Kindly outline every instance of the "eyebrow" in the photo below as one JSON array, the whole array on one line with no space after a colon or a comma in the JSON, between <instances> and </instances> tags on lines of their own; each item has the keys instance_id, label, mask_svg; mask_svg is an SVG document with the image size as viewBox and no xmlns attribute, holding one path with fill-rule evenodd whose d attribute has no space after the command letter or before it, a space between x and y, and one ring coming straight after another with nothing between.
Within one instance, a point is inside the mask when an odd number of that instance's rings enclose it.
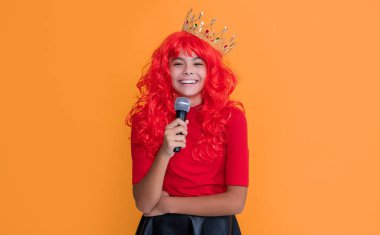
<instances>
[{"instance_id":1,"label":"eyebrow","mask_svg":"<svg viewBox=\"0 0 380 235\"><path fill-rule=\"evenodd\" d=\"M183 61L185 60L181 57L176 57L171 59L173 60L171 61L178 60L183 60ZM199 59L203 60L203 59L199 57L195 57L192 59L193 61Z\"/></svg>"}]
</instances>

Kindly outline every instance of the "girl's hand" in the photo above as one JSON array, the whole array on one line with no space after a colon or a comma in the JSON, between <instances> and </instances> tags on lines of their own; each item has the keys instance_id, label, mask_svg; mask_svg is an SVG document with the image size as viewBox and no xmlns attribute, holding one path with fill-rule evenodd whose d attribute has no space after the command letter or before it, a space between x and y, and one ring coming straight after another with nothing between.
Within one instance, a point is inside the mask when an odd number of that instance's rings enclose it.
<instances>
[{"instance_id":1,"label":"girl's hand","mask_svg":"<svg viewBox=\"0 0 380 235\"><path fill-rule=\"evenodd\" d=\"M144 214L144 216L149 217L161 215L168 213L167 204L167 199L170 198L169 194L167 192L163 191L162 190L161 196L159 201L152 211L150 213L146 214Z\"/></svg>"},{"instance_id":2,"label":"girl's hand","mask_svg":"<svg viewBox=\"0 0 380 235\"><path fill-rule=\"evenodd\" d=\"M160 152L170 158L174 155L174 148L177 147L185 148L186 146L186 137L188 133L187 130L187 125L189 122L187 119L185 123L184 121L178 118L174 120L165 127L164 136L164 140L162 145L159 151ZM177 135L177 133L182 133L182 135Z\"/></svg>"}]
</instances>

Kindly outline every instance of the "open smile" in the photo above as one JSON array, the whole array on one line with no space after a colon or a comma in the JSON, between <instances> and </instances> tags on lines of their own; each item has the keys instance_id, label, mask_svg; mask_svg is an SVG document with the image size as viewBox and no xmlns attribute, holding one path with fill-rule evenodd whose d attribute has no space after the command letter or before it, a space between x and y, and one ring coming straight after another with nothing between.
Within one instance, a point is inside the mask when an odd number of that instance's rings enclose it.
<instances>
[{"instance_id":1,"label":"open smile","mask_svg":"<svg viewBox=\"0 0 380 235\"><path fill-rule=\"evenodd\" d=\"M195 84L200 81L193 79L187 79L185 80L179 80L180 83L184 85L190 85Z\"/></svg>"}]
</instances>

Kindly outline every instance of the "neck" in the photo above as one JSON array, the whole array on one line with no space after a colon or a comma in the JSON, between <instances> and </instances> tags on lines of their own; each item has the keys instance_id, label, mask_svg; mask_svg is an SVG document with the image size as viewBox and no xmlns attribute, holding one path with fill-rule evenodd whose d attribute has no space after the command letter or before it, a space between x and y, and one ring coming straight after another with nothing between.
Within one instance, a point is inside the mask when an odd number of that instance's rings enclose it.
<instances>
[{"instance_id":1,"label":"neck","mask_svg":"<svg viewBox=\"0 0 380 235\"><path fill-rule=\"evenodd\" d=\"M197 98L188 97L190 100L190 107L191 107L201 104L203 100L201 97L195 97Z\"/></svg>"}]
</instances>

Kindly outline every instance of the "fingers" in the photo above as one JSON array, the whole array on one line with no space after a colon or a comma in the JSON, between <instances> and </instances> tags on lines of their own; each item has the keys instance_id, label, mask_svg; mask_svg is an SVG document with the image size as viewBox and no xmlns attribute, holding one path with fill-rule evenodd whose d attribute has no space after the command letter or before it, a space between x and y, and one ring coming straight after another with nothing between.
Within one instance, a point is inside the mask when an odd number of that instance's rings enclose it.
<instances>
[{"instance_id":1,"label":"fingers","mask_svg":"<svg viewBox=\"0 0 380 235\"><path fill-rule=\"evenodd\" d=\"M185 137L186 137L188 133L187 130L180 126L170 129L168 129L164 131L164 134L166 138L171 137L175 138L176 140L180 140L182 139L178 136L180 134L184 136ZM178 137L180 138L176 139L176 137Z\"/></svg>"},{"instance_id":2,"label":"fingers","mask_svg":"<svg viewBox=\"0 0 380 235\"><path fill-rule=\"evenodd\" d=\"M181 133L183 135L187 136L188 132L186 127L186 129L181 126L176 126L178 127L174 127L170 130L168 130L172 132L172 133L177 135L177 134Z\"/></svg>"},{"instance_id":3,"label":"fingers","mask_svg":"<svg viewBox=\"0 0 380 235\"><path fill-rule=\"evenodd\" d=\"M160 150L160 152L165 154L171 158L174 154L173 150L177 147L184 148L186 147L186 137L188 133L187 129L187 125L189 122L189 120L184 121L178 118L174 120L165 127L164 134L164 140Z\"/></svg>"},{"instance_id":4,"label":"fingers","mask_svg":"<svg viewBox=\"0 0 380 235\"><path fill-rule=\"evenodd\" d=\"M187 119L185 123L183 120L182 120L178 118L174 120L165 127L165 135L175 135L179 133L180 133L186 136L188 132L187 131L187 123L189 123L189 121Z\"/></svg>"},{"instance_id":5,"label":"fingers","mask_svg":"<svg viewBox=\"0 0 380 235\"><path fill-rule=\"evenodd\" d=\"M186 139L185 135L177 135L173 134L175 135L166 135L164 139L165 144L171 152L175 147L179 147L183 148L186 147Z\"/></svg>"},{"instance_id":6,"label":"fingers","mask_svg":"<svg viewBox=\"0 0 380 235\"><path fill-rule=\"evenodd\" d=\"M180 119L181 118L176 118L176 119L172 121L172 122L167 125L165 129L170 129L177 126L181 126L187 129L187 125L188 121L187 119L186 122Z\"/></svg>"},{"instance_id":7,"label":"fingers","mask_svg":"<svg viewBox=\"0 0 380 235\"><path fill-rule=\"evenodd\" d=\"M174 149L176 147L186 147L186 139L184 135L174 135L176 136L171 136L167 137L167 139L169 147Z\"/></svg>"}]
</instances>

